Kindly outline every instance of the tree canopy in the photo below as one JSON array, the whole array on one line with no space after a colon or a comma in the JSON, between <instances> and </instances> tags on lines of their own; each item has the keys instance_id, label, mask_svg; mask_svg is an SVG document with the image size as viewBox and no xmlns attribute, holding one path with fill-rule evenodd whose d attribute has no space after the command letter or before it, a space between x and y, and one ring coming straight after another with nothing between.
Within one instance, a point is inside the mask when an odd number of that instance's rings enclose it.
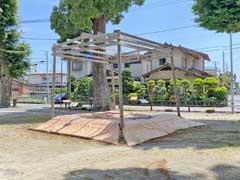
<instances>
[{"instance_id":1,"label":"tree canopy","mask_svg":"<svg viewBox=\"0 0 240 180\"><path fill-rule=\"evenodd\" d=\"M118 24L123 18L123 12L127 12L130 6L135 5L142 5L144 2L144 0L120 0L122 1L116 0L61 0L59 6L55 6L52 13L51 18L51 27L55 32L59 34L61 38L60 41L64 41L68 38L73 38L80 35L82 31L83 32L92 32L93 28L94 19L103 16L105 16L107 22L111 21L114 24Z\"/></svg>"},{"instance_id":2,"label":"tree canopy","mask_svg":"<svg viewBox=\"0 0 240 180\"><path fill-rule=\"evenodd\" d=\"M30 49L27 43L19 43L19 40L20 34L18 31L18 0L8 0L6 1L1 1L0 4L0 58L3 62L8 64L9 66L10 71L10 75L15 78L21 76L30 68L30 64L28 60L24 59L31 54Z\"/></svg>"},{"instance_id":3,"label":"tree canopy","mask_svg":"<svg viewBox=\"0 0 240 180\"><path fill-rule=\"evenodd\" d=\"M198 23L203 27L210 30L214 30L218 32L228 32L226 33L235 32L239 32L240 30L240 1L238 0L195 0L195 3L193 7L193 11L197 17L195 20Z\"/></svg>"}]
</instances>

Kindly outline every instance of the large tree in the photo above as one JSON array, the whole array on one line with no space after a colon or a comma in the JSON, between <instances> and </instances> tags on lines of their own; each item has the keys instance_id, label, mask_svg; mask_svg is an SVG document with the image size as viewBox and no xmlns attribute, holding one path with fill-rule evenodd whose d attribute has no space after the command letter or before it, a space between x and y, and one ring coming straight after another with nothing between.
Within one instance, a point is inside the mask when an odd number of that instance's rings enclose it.
<instances>
[{"instance_id":1,"label":"large tree","mask_svg":"<svg viewBox=\"0 0 240 180\"><path fill-rule=\"evenodd\" d=\"M17 29L18 29L18 15L17 17L18 9L18 0L4 0L6 1L1 0L0 3L0 107L8 107L10 104L10 81L11 77L16 78L23 75L30 66L30 62L24 59L30 54L29 46L25 43L19 43L20 34Z\"/></svg>"},{"instance_id":2,"label":"large tree","mask_svg":"<svg viewBox=\"0 0 240 180\"><path fill-rule=\"evenodd\" d=\"M240 0L195 0L195 3L193 7L193 12L194 10L195 15L197 15L196 22L197 22L203 27L209 30L213 30L219 32L225 32L230 34L230 50L231 72L231 101L232 113L234 113L234 83L233 64L232 43L232 33L239 32L240 32Z\"/></svg>"},{"instance_id":3,"label":"large tree","mask_svg":"<svg viewBox=\"0 0 240 180\"><path fill-rule=\"evenodd\" d=\"M144 0L61 0L58 7L54 7L51 17L51 26L54 31L60 35L60 42L64 41L68 38L73 38L80 35L81 32L106 33L106 24L111 21L114 24L118 24L124 16L123 17L123 12L127 12L130 6L135 5L142 5L144 2ZM94 85L94 104L96 109L103 110L108 110L110 107L110 101L107 82L106 77L106 69L104 64L98 63L93 63L92 66Z\"/></svg>"}]
</instances>

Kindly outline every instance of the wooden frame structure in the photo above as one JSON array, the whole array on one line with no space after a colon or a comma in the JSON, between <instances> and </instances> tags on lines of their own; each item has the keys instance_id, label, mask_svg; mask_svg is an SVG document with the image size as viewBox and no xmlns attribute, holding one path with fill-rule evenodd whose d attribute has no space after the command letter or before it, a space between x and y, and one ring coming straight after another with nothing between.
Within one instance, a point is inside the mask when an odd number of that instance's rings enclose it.
<instances>
[{"instance_id":1,"label":"wooden frame structure","mask_svg":"<svg viewBox=\"0 0 240 180\"><path fill-rule=\"evenodd\" d=\"M82 33L81 36L67 41L63 43L54 45L53 50L53 65L52 98L51 114L53 119L55 110L54 104L55 90L55 84L56 62L56 56L66 59L73 60L86 61L96 63L110 63L108 64L118 63L119 89L119 99L120 121L120 128L122 129L124 126L123 101L122 78L122 66L121 66L123 62L131 62L130 57L138 57L143 54L147 52L161 52L162 54L166 54L166 52L162 51L161 44L160 43L149 40L132 35L117 30L112 33L106 34L92 34Z\"/></svg>"}]
</instances>

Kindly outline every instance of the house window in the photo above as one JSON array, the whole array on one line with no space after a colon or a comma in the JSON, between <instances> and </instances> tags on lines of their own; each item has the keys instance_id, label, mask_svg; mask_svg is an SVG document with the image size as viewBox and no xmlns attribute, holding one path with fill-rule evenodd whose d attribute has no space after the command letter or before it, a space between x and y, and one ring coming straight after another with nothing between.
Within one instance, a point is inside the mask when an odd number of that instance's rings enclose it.
<instances>
[{"instance_id":1,"label":"house window","mask_svg":"<svg viewBox=\"0 0 240 180\"><path fill-rule=\"evenodd\" d=\"M125 68L130 68L130 63L125 63Z\"/></svg>"},{"instance_id":2,"label":"house window","mask_svg":"<svg viewBox=\"0 0 240 180\"><path fill-rule=\"evenodd\" d=\"M114 69L117 69L118 68L118 64L114 64L113 63Z\"/></svg>"},{"instance_id":3,"label":"house window","mask_svg":"<svg viewBox=\"0 0 240 180\"><path fill-rule=\"evenodd\" d=\"M184 69L188 68L187 67L187 61L185 57L183 60L183 64L182 64Z\"/></svg>"},{"instance_id":4,"label":"house window","mask_svg":"<svg viewBox=\"0 0 240 180\"><path fill-rule=\"evenodd\" d=\"M166 58L160 58L159 61L159 65L163 65L166 64Z\"/></svg>"},{"instance_id":5,"label":"house window","mask_svg":"<svg viewBox=\"0 0 240 180\"><path fill-rule=\"evenodd\" d=\"M82 69L82 62L75 62L73 63L72 64L72 70L75 71L81 71Z\"/></svg>"}]
</instances>

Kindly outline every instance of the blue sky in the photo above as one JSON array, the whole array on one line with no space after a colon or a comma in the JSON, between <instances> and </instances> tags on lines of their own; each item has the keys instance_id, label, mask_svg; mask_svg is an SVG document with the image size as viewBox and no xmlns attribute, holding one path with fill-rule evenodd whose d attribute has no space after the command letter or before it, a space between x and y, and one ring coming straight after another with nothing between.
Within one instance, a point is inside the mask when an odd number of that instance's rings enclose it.
<instances>
[{"instance_id":1,"label":"blue sky","mask_svg":"<svg viewBox=\"0 0 240 180\"><path fill-rule=\"evenodd\" d=\"M107 31L111 32L116 29L132 34L140 34L159 31L169 29L193 25L197 25L194 21L194 16L191 9L193 2L192 0L145 0L144 6L131 8L129 12L125 13L125 17L119 25L113 25L109 23L107 26ZM212 32L199 27L192 27L188 28L145 35L141 35L142 37L157 41L164 43L164 42L171 43L175 45L181 45L193 49L197 49L209 47L224 46L229 46L229 36L228 34ZM38 1L20 0L19 15L19 20L49 19L53 6L58 4L59 0L44 0ZM50 27L50 22L46 22L42 23L28 23L20 24L21 31L23 32L22 37L29 38L57 39L58 35L53 32ZM31 45L32 51L32 61L34 64L38 64L37 69L39 71L45 71L45 64L37 62L45 58L45 51L48 50L50 55L51 56L51 48L54 42L55 41L25 40ZM229 48L225 48L217 47L218 48L204 49L205 53L208 53L212 61L208 66L213 66L213 62L217 62L218 67L222 69L222 52L224 49L226 56L226 60L228 63L228 67L230 67L229 60ZM234 66L236 74L240 77L240 73L238 70L240 66L240 49L234 49ZM239 41L240 37L239 33L233 35L233 43L236 44L240 43ZM58 71L60 68L60 63L58 63ZM234 47L240 47L239 44ZM50 57L50 61L53 59Z\"/></svg>"}]
</instances>

